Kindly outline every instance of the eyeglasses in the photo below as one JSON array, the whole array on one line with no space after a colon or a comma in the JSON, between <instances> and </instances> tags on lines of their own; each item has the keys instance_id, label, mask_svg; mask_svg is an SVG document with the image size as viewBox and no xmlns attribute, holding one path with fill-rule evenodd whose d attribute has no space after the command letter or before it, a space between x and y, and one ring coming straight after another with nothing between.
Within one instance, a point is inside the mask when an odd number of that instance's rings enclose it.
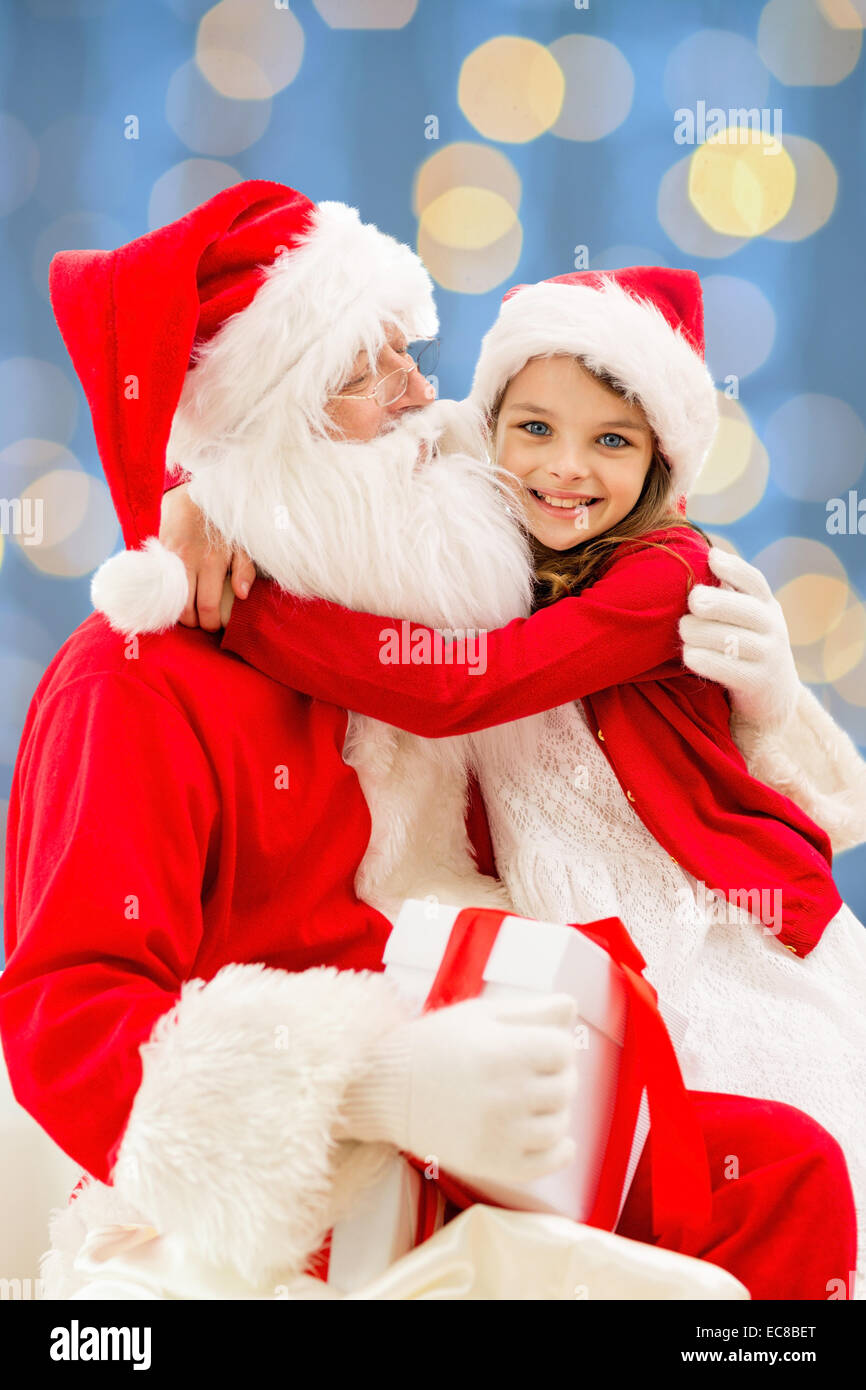
<instances>
[{"instance_id":1,"label":"eyeglasses","mask_svg":"<svg viewBox=\"0 0 866 1390\"><path fill-rule=\"evenodd\" d=\"M375 399L381 409L393 404L403 396L408 388L410 374L417 369L423 377L432 374L438 364L439 354L439 338L416 340L408 344L403 355L409 355L414 359L412 367L395 369L379 380L372 392L362 394L346 393L337 393L328 399Z\"/></svg>"}]
</instances>

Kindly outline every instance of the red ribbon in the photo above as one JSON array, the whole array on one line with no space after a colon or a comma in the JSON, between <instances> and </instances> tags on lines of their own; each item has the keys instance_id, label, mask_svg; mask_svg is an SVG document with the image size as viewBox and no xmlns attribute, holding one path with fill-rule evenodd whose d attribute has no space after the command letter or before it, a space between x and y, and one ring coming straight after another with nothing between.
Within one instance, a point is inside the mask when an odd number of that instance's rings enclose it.
<instances>
[{"instance_id":1,"label":"red ribbon","mask_svg":"<svg viewBox=\"0 0 866 1390\"><path fill-rule=\"evenodd\" d=\"M603 948L622 972L627 996L626 1026L614 1112L606 1145L599 1184L587 1225L613 1230L617 1222L628 1161L643 1090L647 1092L650 1117L652 1220L655 1235L708 1224L712 1206L712 1191L703 1134L681 1075L676 1055L658 1006L656 992L642 974L646 964L619 918L610 918L588 924L568 923ZM511 914L499 909L473 908L458 912L443 957L424 1006L425 1011L479 996L484 984L484 972L503 919ZM462 1208L478 1200L497 1205L444 1173L436 1181L446 1197ZM426 1168L422 1161L406 1155L422 1175ZM419 1212L419 1242L424 1223Z\"/></svg>"}]
</instances>

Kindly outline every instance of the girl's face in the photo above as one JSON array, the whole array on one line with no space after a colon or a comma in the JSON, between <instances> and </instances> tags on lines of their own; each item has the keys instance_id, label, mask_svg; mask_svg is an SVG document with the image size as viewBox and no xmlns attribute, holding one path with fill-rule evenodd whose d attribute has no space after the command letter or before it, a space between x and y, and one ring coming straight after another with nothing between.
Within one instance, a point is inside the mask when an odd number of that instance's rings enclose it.
<instances>
[{"instance_id":1,"label":"girl's face","mask_svg":"<svg viewBox=\"0 0 866 1390\"><path fill-rule=\"evenodd\" d=\"M570 356L531 359L510 381L501 404L495 436L497 462L513 476L515 491L533 535L549 549L566 550L611 528L628 514L639 499L653 454L653 432L640 405L628 403L601 383Z\"/></svg>"}]
</instances>

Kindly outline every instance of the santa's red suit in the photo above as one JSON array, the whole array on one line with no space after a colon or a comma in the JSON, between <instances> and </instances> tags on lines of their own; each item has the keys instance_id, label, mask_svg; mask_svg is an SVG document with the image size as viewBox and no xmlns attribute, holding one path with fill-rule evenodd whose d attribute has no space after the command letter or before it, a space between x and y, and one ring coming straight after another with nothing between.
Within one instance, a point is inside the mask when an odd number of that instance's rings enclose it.
<instances>
[{"instance_id":1,"label":"santa's red suit","mask_svg":"<svg viewBox=\"0 0 866 1390\"><path fill-rule=\"evenodd\" d=\"M389 918L357 897L356 878L371 839L371 813L362 773L343 759L348 713L291 691L219 648L219 637L181 627L126 640L95 614L68 639L36 691L24 732L10 799L6 897L7 966L0 980L0 1034L15 1096L94 1180L77 1199L111 1220L105 1194L116 1193L119 1211L182 1234L197 1256L233 1267L252 1283L299 1274L382 1157L377 1145L336 1144L332 1136L343 1096L362 1063L365 1049L410 1013L380 971ZM96 433L130 547L129 560L159 572L158 618L169 619L186 597L185 575L155 543L167 429L184 383L172 354L156 350L166 333L143 308L154 282L135 283L141 257L174 270L182 258L197 300L177 296L168 332L206 340L229 315L247 307L261 282L248 268L284 256L286 244L317 253L333 277L334 250L378 253L388 285L412 268L344 211L315 210L279 185L256 183L229 189L184 221L116 253L68 253L51 275L55 309L90 398ZM843 1157L833 1139L807 1117L787 1107L733 1097L696 1095L715 1191L709 1227L669 1245L716 1262L741 1278L754 1296L820 1299L855 1266L853 1205ZM649 1196L650 1142L617 1229L624 1235L653 1242ZM344 370L363 336L349 312L335 318L345 340L336 367ZM313 389L315 347L286 337L281 373L302 357ZM358 310L379 321L395 312L386 295L372 293ZM127 357L117 357L118 303L128 315ZM139 378L134 408L117 407L127 374ZM478 854L484 853L476 803L472 817ZM134 604L141 567L126 576ZM739 1176L732 1182L725 1164L738 1156ZM68 1271L55 1269L57 1294Z\"/></svg>"}]
</instances>

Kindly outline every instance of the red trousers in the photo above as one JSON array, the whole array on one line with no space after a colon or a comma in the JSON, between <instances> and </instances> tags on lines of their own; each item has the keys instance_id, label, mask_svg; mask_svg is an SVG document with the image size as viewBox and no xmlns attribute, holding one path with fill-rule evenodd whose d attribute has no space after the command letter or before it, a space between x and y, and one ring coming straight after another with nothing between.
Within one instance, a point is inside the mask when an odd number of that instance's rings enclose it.
<instances>
[{"instance_id":1,"label":"red trousers","mask_svg":"<svg viewBox=\"0 0 866 1390\"><path fill-rule=\"evenodd\" d=\"M620 1235L708 1260L731 1272L748 1288L753 1299L827 1300L833 1289L849 1288L856 1262L856 1223L853 1196L845 1158L836 1140L808 1115L786 1104L707 1092L691 1092L706 1140L713 1192L713 1214L708 1228L688 1234L654 1236L651 1229L651 1139L643 1153L616 1230Z\"/></svg>"}]
</instances>

